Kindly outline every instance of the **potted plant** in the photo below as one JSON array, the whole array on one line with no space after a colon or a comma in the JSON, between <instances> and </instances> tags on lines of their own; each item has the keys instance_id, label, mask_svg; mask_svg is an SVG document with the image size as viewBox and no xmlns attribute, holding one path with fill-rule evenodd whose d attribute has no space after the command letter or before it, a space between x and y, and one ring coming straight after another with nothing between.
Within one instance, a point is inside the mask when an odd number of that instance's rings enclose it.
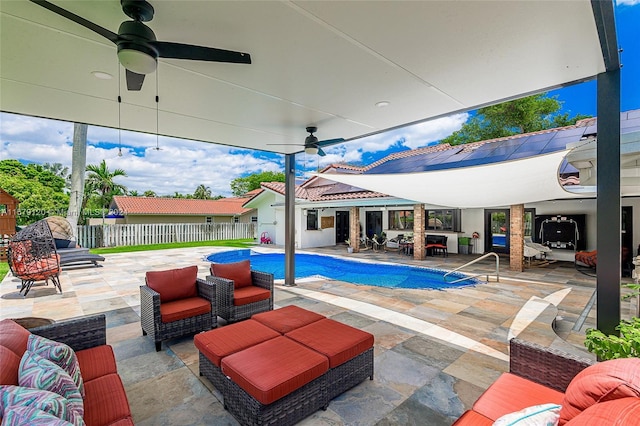
<instances>
[{"instance_id":1,"label":"potted plant","mask_svg":"<svg viewBox=\"0 0 640 426\"><path fill-rule=\"evenodd\" d=\"M347 249L348 253L353 253L353 248L350 244L350 240L348 238L347 240L345 240L346 245L347 243Z\"/></svg>"},{"instance_id":2,"label":"potted plant","mask_svg":"<svg viewBox=\"0 0 640 426\"><path fill-rule=\"evenodd\" d=\"M629 320L621 320L620 324L616 327L620 334L619 336L613 335L608 336L596 329L587 329L585 343L586 348L597 356L600 361L619 358L640 357L640 318L634 317Z\"/></svg>"}]
</instances>

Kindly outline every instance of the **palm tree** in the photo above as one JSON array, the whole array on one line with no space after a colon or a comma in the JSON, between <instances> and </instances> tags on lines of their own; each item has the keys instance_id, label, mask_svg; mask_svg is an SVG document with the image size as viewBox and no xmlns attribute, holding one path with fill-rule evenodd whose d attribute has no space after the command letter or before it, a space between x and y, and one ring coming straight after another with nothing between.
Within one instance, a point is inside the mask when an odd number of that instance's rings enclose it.
<instances>
[{"instance_id":1,"label":"palm tree","mask_svg":"<svg viewBox=\"0 0 640 426\"><path fill-rule=\"evenodd\" d=\"M204 184L200 184L196 189L194 192L193 197L197 199L210 199L211 197L211 192L210 188L205 186Z\"/></svg>"},{"instance_id":2,"label":"palm tree","mask_svg":"<svg viewBox=\"0 0 640 426\"><path fill-rule=\"evenodd\" d=\"M154 191L150 190L145 190L143 194L144 197L156 197L157 195Z\"/></svg>"},{"instance_id":3,"label":"palm tree","mask_svg":"<svg viewBox=\"0 0 640 426\"><path fill-rule=\"evenodd\" d=\"M89 194L95 194L99 197L101 208L108 209L114 195L123 194L127 191L126 186L114 182L114 178L120 176L126 177L127 175L123 169L115 169L112 173L108 168L104 159L99 165L89 165L85 168L89 173L86 180L86 192ZM103 219L104 217L104 210L103 211Z\"/></svg>"}]
</instances>

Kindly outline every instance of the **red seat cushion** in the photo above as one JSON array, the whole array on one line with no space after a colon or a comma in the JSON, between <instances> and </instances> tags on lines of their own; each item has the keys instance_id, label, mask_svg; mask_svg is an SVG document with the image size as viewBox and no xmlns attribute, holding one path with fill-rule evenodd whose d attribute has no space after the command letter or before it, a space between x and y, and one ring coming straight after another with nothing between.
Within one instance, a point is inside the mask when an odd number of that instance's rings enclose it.
<instances>
[{"instance_id":1,"label":"red seat cushion","mask_svg":"<svg viewBox=\"0 0 640 426\"><path fill-rule=\"evenodd\" d=\"M599 403L591 406L586 409L566 424L568 426L610 426L633 425L640 424L640 398L628 397Z\"/></svg>"},{"instance_id":2,"label":"red seat cushion","mask_svg":"<svg viewBox=\"0 0 640 426\"><path fill-rule=\"evenodd\" d=\"M567 387L561 409L559 425L563 425L587 408L597 403L620 398L631 397L640 397L640 358L622 358L597 363L586 368L576 375Z\"/></svg>"},{"instance_id":3,"label":"red seat cushion","mask_svg":"<svg viewBox=\"0 0 640 426\"><path fill-rule=\"evenodd\" d=\"M113 350L110 345L102 345L76 352L76 356L79 364L83 380L85 383L99 377L109 374L117 373L117 366Z\"/></svg>"},{"instance_id":4,"label":"red seat cushion","mask_svg":"<svg viewBox=\"0 0 640 426\"><path fill-rule=\"evenodd\" d=\"M283 336L280 336L223 358L221 364L222 372L263 405L267 405L292 392L319 377L328 370L328 361L326 357Z\"/></svg>"},{"instance_id":5,"label":"red seat cushion","mask_svg":"<svg viewBox=\"0 0 640 426\"><path fill-rule=\"evenodd\" d=\"M150 271L146 273L146 282L149 287L160 294L161 302L165 302L193 297L198 295L196 283L198 267L194 265L189 267L160 271Z\"/></svg>"},{"instance_id":6,"label":"red seat cushion","mask_svg":"<svg viewBox=\"0 0 640 426\"><path fill-rule=\"evenodd\" d=\"M165 303L161 303L160 308L161 318L163 323L167 323L204 314L211 312L211 302L205 299L198 297L190 297L190 298L175 300Z\"/></svg>"},{"instance_id":7,"label":"red seat cushion","mask_svg":"<svg viewBox=\"0 0 640 426\"><path fill-rule=\"evenodd\" d=\"M128 400L120 377L116 374L109 374L84 383L86 396L84 402L84 414L83 418L87 426L98 425L107 425L131 416Z\"/></svg>"},{"instance_id":8,"label":"red seat cushion","mask_svg":"<svg viewBox=\"0 0 640 426\"><path fill-rule=\"evenodd\" d=\"M285 334L295 329L325 318L327 317L296 306L295 304L274 310L253 315L251 318L283 334Z\"/></svg>"},{"instance_id":9,"label":"red seat cushion","mask_svg":"<svg viewBox=\"0 0 640 426\"><path fill-rule=\"evenodd\" d=\"M451 426L489 426L493 425L494 421L472 410L468 410Z\"/></svg>"},{"instance_id":10,"label":"red seat cushion","mask_svg":"<svg viewBox=\"0 0 640 426\"><path fill-rule=\"evenodd\" d=\"M28 336L31 334L28 330L9 319L0 321L0 346L3 346L10 350L21 358L27 347Z\"/></svg>"},{"instance_id":11,"label":"red seat cushion","mask_svg":"<svg viewBox=\"0 0 640 426\"><path fill-rule=\"evenodd\" d=\"M503 415L515 412L531 406L549 403L561 404L565 394L510 373L503 373L480 397L473 405L473 410L482 415L494 421Z\"/></svg>"},{"instance_id":12,"label":"red seat cushion","mask_svg":"<svg viewBox=\"0 0 640 426\"><path fill-rule=\"evenodd\" d=\"M212 275L222 278L233 280L235 289L252 285L252 281L250 265L250 260L243 260L243 261L225 264L215 263L211 264L210 270Z\"/></svg>"},{"instance_id":13,"label":"red seat cushion","mask_svg":"<svg viewBox=\"0 0 640 426\"><path fill-rule=\"evenodd\" d=\"M257 302L263 300L268 300L271 296L271 291L257 286L250 285L243 287L234 289L234 306L240 306L251 303Z\"/></svg>"},{"instance_id":14,"label":"red seat cushion","mask_svg":"<svg viewBox=\"0 0 640 426\"><path fill-rule=\"evenodd\" d=\"M244 321L202 333L197 334L193 340L197 349L217 366L220 367L221 359L227 356L270 339L281 336L278 332L252 319L249 319Z\"/></svg>"},{"instance_id":15,"label":"red seat cushion","mask_svg":"<svg viewBox=\"0 0 640 426\"><path fill-rule=\"evenodd\" d=\"M18 379L18 372L21 358L12 351L4 346L0 346L0 385L13 385L17 386L19 384Z\"/></svg>"},{"instance_id":16,"label":"red seat cushion","mask_svg":"<svg viewBox=\"0 0 640 426\"><path fill-rule=\"evenodd\" d=\"M373 335L345 324L326 318L287 333L286 336L312 349L325 355L329 360L331 369L347 361L364 352L373 346L374 340Z\"/></svg>"}]
</instances>

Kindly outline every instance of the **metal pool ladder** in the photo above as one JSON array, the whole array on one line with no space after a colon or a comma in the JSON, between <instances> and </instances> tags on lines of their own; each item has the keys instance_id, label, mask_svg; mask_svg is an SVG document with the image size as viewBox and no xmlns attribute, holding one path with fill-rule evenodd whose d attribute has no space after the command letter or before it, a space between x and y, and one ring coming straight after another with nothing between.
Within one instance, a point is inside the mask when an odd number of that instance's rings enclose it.
<instances>
[{"instance_id":1,"label":"metal pool ladder","mask_svg":"<svg viewBox=\"0 0 640 426\"><path fill-rule=\"evenodd\" d=\"M447 276L466 267L476 263L490 256L495 256L496 273L495 271L496 278L496 282L499 282L499 256L493 252L489 252L463 265L448 272L442 277L445 282ZM476 274L478 275L468 276L464 277L448 283L453 284L463 281L478 277L485 274ZM487 281L489 280L489 276L487 273Z\"/></svg>"}]
</instances>

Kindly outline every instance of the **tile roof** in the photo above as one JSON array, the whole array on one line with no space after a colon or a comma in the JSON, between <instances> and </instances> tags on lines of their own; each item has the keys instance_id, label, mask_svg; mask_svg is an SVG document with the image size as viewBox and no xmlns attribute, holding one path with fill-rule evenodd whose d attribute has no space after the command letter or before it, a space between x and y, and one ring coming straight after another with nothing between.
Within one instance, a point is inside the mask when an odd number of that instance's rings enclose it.
<instances>
[{"instance_id":1,"label":"tile roof","mask_svg":"<svg viewBox=\"0 0 640 426\"><path fill-rule=\"evenodd\" d=\"M327 185L304 187L300 186L296 187L296 198L316 202L332 200L341 200L388 197L383 193L374 192L351 186L337 183L332 183ZM285 184L281 182L262 182L263 187L283 195L285 194Z\"/></svg>"},{"instance_id":2,"label":"tile roof","mask_svg":"<svg viewBox=\"0 0 640 426\"><path fill-rule=\"evenodd\" d=\"M122 214L129 215L198 215L209 216L222 215L226 216L233 215L241 215L252 210L244 208L243 204L250 198L244 197L225 198L216 200L187 199L177 198L148 197L114 196L113 203Z\"/></svg>"}]
</instances>

